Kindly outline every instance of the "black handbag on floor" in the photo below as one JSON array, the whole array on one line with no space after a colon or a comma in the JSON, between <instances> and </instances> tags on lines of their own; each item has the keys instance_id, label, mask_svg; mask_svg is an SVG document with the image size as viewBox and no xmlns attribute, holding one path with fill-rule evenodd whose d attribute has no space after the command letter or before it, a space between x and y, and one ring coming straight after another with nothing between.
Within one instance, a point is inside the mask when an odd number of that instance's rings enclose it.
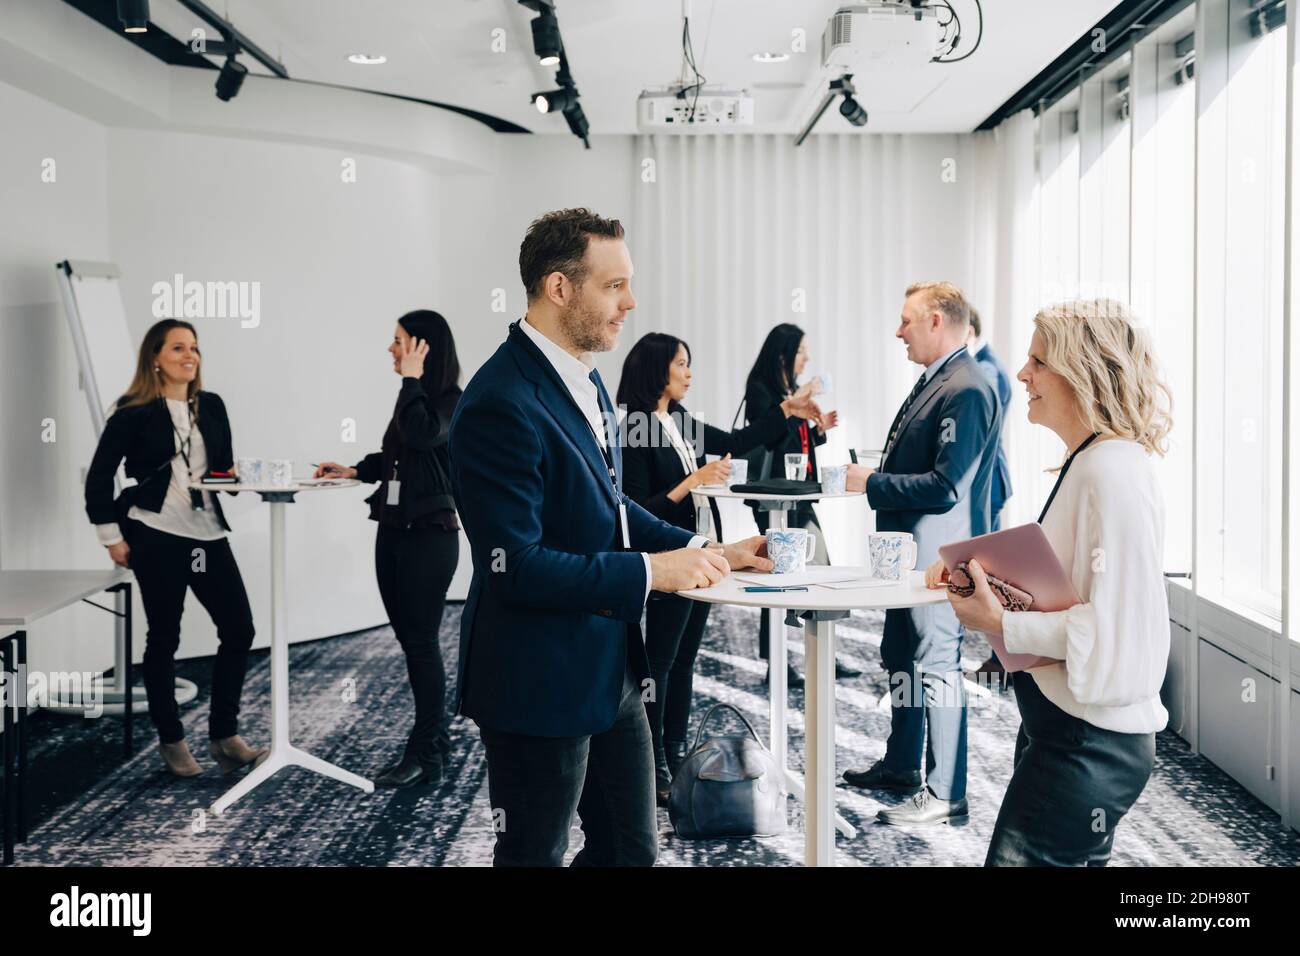
<instances>
[{"instance_id":1,"label":"black handbag on floor","mask_svg":"<svg viewBox=\"0 0 1300 956\"><path fill-rule=\"evenodd\" d=\"M732 704L718 703L710 708L701 722L694 746L673 779L669 807L669 815L677 835L686 838L769 836L784 832L786 827L786 793L783 772L772 753L763 747L751 723ZM721 708L732 710L744 724L749 733L711 737L701 743L705 728L713 714Z\"/></svg>"}]
</instances>

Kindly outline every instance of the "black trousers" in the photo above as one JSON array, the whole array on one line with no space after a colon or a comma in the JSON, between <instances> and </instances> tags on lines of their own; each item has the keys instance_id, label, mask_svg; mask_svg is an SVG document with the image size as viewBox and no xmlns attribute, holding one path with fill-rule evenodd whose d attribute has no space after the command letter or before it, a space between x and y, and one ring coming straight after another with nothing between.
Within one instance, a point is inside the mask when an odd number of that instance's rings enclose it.
<instances>
[{"instance_id":1,"label":"black trousers","mask_svg":"<svg viewBox=\"0 0 1300 956\"><path fill-rule=\"evenodd\" d=\"M459 533L436 527L401 529L380 525L376 534L375 567L380 594L396 637L404 652L416 714L406 747L406 755L415 758L426 769L439 762L450 751L449 720L446 710L446 675L438 636L448 588L457 567L459 552Z\"/></svg>"},{"instance_id":2,"label":"black trousers","mask_svg":"<svg viewBox=\"0 0 1300 956\"><path fill-rule=\"evenodd\" d=\"M691 601L673 594L655 596L647 603L645 641L654 692L645 704L656 752L663 746L663 740L686 741L693 688L694 665L702 640L711 606L705 602Z\"/></svg>"},{"instance_id":3,"label":"black trousers","mask_svg":"<svg viewBox=\"0 0 1300 956\"><path fill-rule=\"evenodd\" d=\"M590 736L550 738L502 732L479 727L487 758L490 802L496 837L493 866L559 866L564 861L574 809L579 815L586 842L573 861L574 866L653 866L658 852L651 736L639 688L628 671L624 680L622 698L612 727Z\"/></svg>"},{"instance_id":4,"label":"black trousers","mask_svg":"<svg viewBox=\"0 0 1300 956\"><path fill-rule=\"evenodd\" d=\"M1022 718L1015 749L1013 775L1002 803L986 857L985 866L1105 866L1110 856L1116 827L1141 794L1153 769L1155 746L1153 733L1126 734L1099 728L1060 709L1043 695L1031 674L1018 671L1011 676Z\"/></svg>"},{"instance_id":5,"label":"black trousers","mask_svg":"<svg viewBox=\"0 0 1300 956\"><path fill-rule=\"evenodd\" d=\"M179 742L185 737L176 702L174 656L179 644L181 619L187 589L192 590L217 627L219 645L213 667L209 729L211 740L235 735L248 654L254 635L252 612L242 579L227 538L205 541L165 533L133 520L131 524L129 565L137 580L147 620L147 635L142 668L150 715L163 743Z\"/></svg>"}]
</instances>

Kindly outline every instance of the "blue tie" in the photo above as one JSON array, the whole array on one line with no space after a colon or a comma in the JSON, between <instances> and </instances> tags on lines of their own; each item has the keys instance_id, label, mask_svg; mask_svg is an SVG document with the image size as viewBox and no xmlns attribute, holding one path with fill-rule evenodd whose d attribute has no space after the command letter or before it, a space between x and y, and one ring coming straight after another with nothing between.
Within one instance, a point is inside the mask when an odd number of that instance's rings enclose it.
<instances>
[{"instance_id":1,"label":"blue tie","mask_svg":"<svg viewBox=\"0 0 1300 956\"><path fill-rule=\"evenodd\" d=\"M602 424L610 459L617 474L621 472L621 456L619 446L612 431L614 419L614 411L608 401L602 381L597 370L593 369L589 374L589 378L596 388L598 405L602 415Z\"/></svg>"},{"instance_id":2,"label":"blue tie","mask_svg":"<svg viewBox=\"0 0 1300 956\"><path fill-rule=\"evenodd\" d=\"M887 441L882 456L887 455L892 447L897 436L898 430L910 406L923 389L927 381L927 376L923 373L897 414L891 426Z\"/></svg>"}]
</instances>

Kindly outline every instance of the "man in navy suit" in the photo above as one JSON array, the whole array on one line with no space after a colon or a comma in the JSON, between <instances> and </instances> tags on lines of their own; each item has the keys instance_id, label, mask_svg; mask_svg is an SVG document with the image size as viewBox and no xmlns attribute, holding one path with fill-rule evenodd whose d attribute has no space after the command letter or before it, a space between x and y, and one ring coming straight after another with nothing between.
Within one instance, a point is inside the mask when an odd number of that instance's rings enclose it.
<instances>
[{"instance_id":1,"label":"man in navy suit","mask_svg":"<svg viewBox=\"0 0 1300 956\"><path fill-rule=\"evenodd\" d=\"M865 490L875 512L877 531L909 532L914 536L919 569L936 560L938 546L988 532L991 522L991 493L1001 414L994 390L966 349L970 309L959 289L950 283L926 283L908 288L897 336L906 343L908 358L925 369L892 423L879 470L850 465L850 489ZM845 781L858 787L916 793L911 801L877 814L882 822L892 824L936 824L966 817L966 706L960 659L961 629L950 605L942 604L887 611L880 656L889 673L891 696L891 730L884 758L865 770L847 770ZM922 787L920 771L923 752L926 757L926 785Z\"/></svg>"},{"instance_id":2,"label":"man in navy suit","mask_svg":"<svg viewBox=\"0 0 1300 956\"><path fill-rule=\"evenodd\" d=\"M1009 377L1003 365L982 336L982 322L977 309L970 307L970 331L968 339L968 349L996 391L999 401L1004 427L1012 395ZM1008 460L999 434L996 468L991 494L991 511L992 517L991 530L996 531L1001 529L1001 511L1012 492Z\"/></svg>"},{"instance_id":3,"label":"man in navy suit","mask_svg":"<svg viewBox=\"0 0 1300 956\"><path fill-rule=\"evenodd\" d=\"M457 710L477 722L486 752L495 844L493 865L561 865L574 810L580 815L586 840L575 865L653 865L657 855L653 754L643 695L654 693L639 623L648 592L684 590L716 584L734 568L771 569L760 537L721 547L652 516L622 493L622 459L614 411L591 356L614 348L627 313L636 307L630 288L632 267L619 222L573 208L550 213L533 222L520 248L519 265L528 300L527 315L510 327L507 339L472 378L455 410L449 434L451 473L458 509L472 550L473 576L462 619Z\"/></svg>"}]
</instances>

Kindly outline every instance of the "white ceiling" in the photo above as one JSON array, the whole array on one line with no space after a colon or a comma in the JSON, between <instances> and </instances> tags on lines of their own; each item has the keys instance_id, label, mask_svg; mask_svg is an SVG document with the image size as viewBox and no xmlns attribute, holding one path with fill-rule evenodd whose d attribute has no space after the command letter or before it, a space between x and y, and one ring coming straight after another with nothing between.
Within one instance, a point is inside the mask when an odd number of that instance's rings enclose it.
<instances>
[{"instance_id":1,"label":"white ceiling","mask_svg":"<svg viewBox=\"0 0 1300 956\"><path fill-rule=\"evenodd\" d=\"M453 104L502 117L537 133L569 134L562 116L538 114L528 100L532 92L553 87L554 68L539 67L532 52L529 22L535 14L512 0L207 0L268 52L281 57L293 78L348 85ZM858 98L872 115L865 132L969 132L1115 6L1119 0L984 0L985 33L980 48L967 62L951 65L930 64L915 73L857 77ZM801 128L826 85L818 65L821 31L842 0L691 0L691 19L696 61L708 82L749 88L755 98L755 131L792 133ZM593 134L635 132L635 100L641 90L677 82L681 69L681 3L671 0L557 0L557 12L566 51ZM180 39L201 22L173 0L151 0L153 21ZM807 50L780 64L756 64L751 55L764 50L789 51L794 29L806 30ZM978 31L974 0L952 0L968 36L958 53L968 51ZM818 125L818 132L844 132L854 129L832 108ZM384 66L357 66L346 57L358 52L387 55ZM492 51L494 30L504 30L505 52Z\"/></svg>"}]
</instances>

